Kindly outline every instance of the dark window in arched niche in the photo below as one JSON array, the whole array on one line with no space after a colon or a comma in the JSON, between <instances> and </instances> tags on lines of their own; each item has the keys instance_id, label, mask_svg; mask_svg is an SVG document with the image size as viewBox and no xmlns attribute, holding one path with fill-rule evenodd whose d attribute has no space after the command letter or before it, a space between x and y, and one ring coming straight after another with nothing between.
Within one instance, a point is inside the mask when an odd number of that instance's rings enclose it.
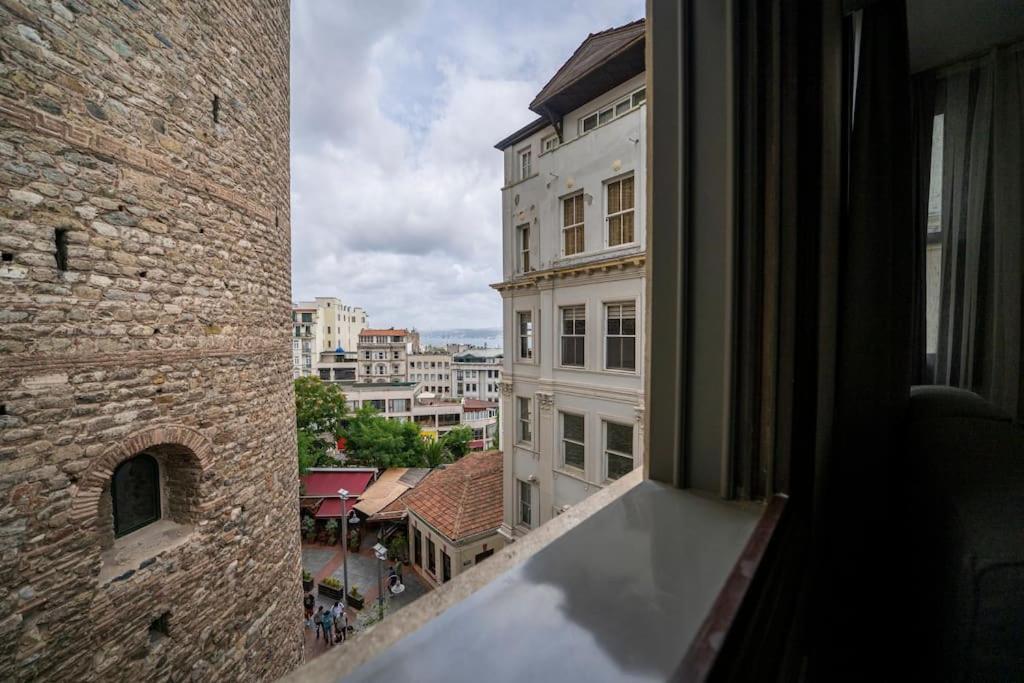
<instances>
[{"instance_id":1,"label":"dark window in arched niche","mask_svg":"<svg viewBox=\"0 0 1024 683\"><path fill-rule=\"evenodd\" d=\"M142 453L120 464L114 472L111 484L115 537L119 537L136 530L158 520L161 516L159 470L157 462L152 456Z\"/></svg>"}]
</instances>

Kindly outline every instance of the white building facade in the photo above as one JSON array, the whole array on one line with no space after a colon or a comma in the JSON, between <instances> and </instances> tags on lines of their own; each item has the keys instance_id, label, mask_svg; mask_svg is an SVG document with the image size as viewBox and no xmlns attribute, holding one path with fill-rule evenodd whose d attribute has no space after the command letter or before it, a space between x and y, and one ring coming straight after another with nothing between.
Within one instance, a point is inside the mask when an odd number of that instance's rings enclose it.
<instances>
[{"instance_id":1,"label":"white building facade","mask_svg":"<svg viewBox=\"0 0 1024 683\"><path fill-rule=\"evenodd\" d=\"M452 355L445 352L428 351L414 353L409 356L409 375L407 380L422 383L424 390L441 397L452 397Z\"/></svg>"},{"instance_id":2,"label":"white building facade","mask_svg":"<svg viewBox=\"0 0 1024 683\"><path fill-rule=\"evenodd\" d=\"M453 359L454 395L458 398L492 402L498 402L500 396L503 358L503 351L499 349L481 349L477 348L454 354Z\"/></svg>"},{"instance_id":3,"label":"white building facade","mask_svg":"<svg viewBox=\"0 0 1024 683\"><path fill-rule=\"evenodd\" d=\"M504 453L504 532L512 538L526 533L642 463L643 376L646 242L645 225L646 92L643 55L644 26L642 21L590 36L530 105L542 117L496 145L504 153L505 185L502 189L504 280L494 286L503 297L504 354L501 387L501 446Z\"/></svg>"},{"instance_id":4,"label":"white building facade","mask_svg":"<svg viewBox=\"0 0 1024 683\"><path fill-rule=\"evenodd\" d=\"M387 328L389 329L365 329L360 332L357 348L358 363L357 368L357 381L361 383L387 383L408 381L408 360L414 349L414 335L405 329Z\"/></svg>"},{"instance_id":5,"label":"white building facade","mask_svg":"<svg viewBox=\"0 0 1024 683\"><path fill-rule=\"evenodd\" d=\"M318 297L313 301L307 301L292 305L293 339L293 377L318 374L318 363L321 352L338 350L355 351L360 331L368 326L368 316L363 308L344 304L340 299L333 297Z\"/></svg>"}]
</instances>

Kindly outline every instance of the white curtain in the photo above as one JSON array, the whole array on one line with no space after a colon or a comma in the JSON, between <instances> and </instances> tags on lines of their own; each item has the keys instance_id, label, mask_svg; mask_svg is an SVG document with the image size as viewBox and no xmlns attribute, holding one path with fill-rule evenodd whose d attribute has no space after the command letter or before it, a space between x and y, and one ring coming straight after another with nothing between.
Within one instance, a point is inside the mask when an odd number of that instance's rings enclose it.
<instances>
[{"instance_id":1,"label":"white curtain","mask_svg":"<svg viewBox=\"0 0 1024 683\"><path fill-rule=\"evenodd\" d=\"M1019 419L1022 415L1021 386L1022 268L1024 264L1022 206L1024 187L1021 162L1024 157L1024 121L1021 108L1024 85L1024 52L1017 46L995 50L983 59L948 69L938 77L937 89L944 94L944 125L942 177L942 276L936 370L936 382L973 389Z\"/></svg>"}]
</instances>

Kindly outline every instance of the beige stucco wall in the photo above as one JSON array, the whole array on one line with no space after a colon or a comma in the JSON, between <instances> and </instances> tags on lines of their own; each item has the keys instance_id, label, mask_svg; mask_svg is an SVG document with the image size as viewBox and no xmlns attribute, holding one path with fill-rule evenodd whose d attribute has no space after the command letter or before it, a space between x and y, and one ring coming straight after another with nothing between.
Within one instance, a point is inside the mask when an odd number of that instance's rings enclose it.
<instances>
[{"instance_id":1,"label":"beige stucco wall","mask_svg":"<svg viewBox=\"0 0 1024 683\"><path fill-rule=\"evenodd\" d=\"M496 552L505 546L505 539L495 530L491 533L460 546L456 544L432 527L414 512L409 511L407 535L408 533L410 559L415 554L414 531L419 530L422 535L422 550L423 554L422 565L416 565L413 559L413 568L433 586L442 584L442 552L447 553L451 559L452 578L474 566L476 555L491 549ZM428 550L428 539L435 542L436 576L430 573L426 557Z\"/></svg>"}]
</instances>

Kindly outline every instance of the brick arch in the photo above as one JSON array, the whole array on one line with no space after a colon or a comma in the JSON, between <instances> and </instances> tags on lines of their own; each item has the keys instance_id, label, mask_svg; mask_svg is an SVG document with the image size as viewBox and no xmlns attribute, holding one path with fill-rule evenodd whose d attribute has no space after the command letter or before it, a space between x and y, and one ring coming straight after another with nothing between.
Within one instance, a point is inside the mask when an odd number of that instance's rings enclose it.
<instances>
[{"instance_id":1,"label":"brick arch","mask_svg":"<svg viewBox=\"0 0 1024 683\"><path fill-rule=\"evenodd\" d=\"M213 443L196 429L181 425L163 425L138 430L107 449L92 466L74 497L71 510L72 522L78 524L90 524L98 518L100 498L116 467L121 463L146 449L158 446L171 446L185 448L196 459L200 472L205 472L212 465Z\"/></svg>"}]
</instances>

